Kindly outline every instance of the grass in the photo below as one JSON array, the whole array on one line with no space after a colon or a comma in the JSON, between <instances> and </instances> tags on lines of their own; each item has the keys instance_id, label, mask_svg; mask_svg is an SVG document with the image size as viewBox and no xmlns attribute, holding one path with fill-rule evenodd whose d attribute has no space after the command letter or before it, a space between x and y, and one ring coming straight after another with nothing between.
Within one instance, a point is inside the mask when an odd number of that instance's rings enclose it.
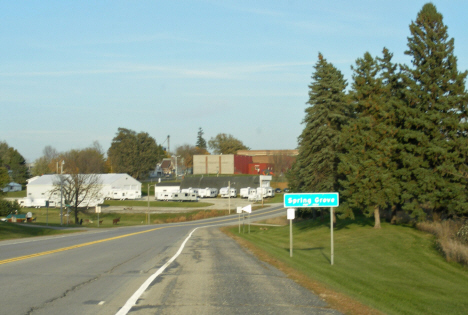
<instances>
[{"instance_id":1,"label":"grass","mask_svg":"<svg viewBox=\"0 0 468 315\"><path fill-rule=\"evenodd\" d=\"M23 191L7 192L5 195L5 197L10 198L21 198L26 197L26 190L21 190Z\"/></svg>"},{"instance_id":2,"label":"grass","mask_svg":"<svg viewBox=\"0 0 468 315\"><path fill-rule=\"evenodd\" d=\"M192 208L207 207L213 205L212 203L204 202L185 202L163 201L152 201L150 200L149 204L151 208L152 207L163 207ZM143 207L147 207L149 201L127 200L106 200L103 205L114 206L121 206L132 207L136 206Z\"/></svg>"},{"instance_id":3,"label":"grass","mask_svg":"<svg viewBox=\"0 0 468 315\"><path fill-rule=\"evenodd\" d=\"M264 198L264 203L283 203L283 193L275 193L275 196L271 198ZM261 201L260 202L261 204Z\"/></svg>"},{"instance_id":4,"label":"grass","mask_svg":"<svg viewBox=\"0 0 468 315\"><path fill-rule=\"evenodd\" d=\"M359 218L355 220L338 220L334 235L334 244L335 250L334 265L330 266L330 230L327 221L305 221L294 224L293 232L294 238L294 253L292 258L289 257L289 226L281 227L251 227L251 234L240 234L239 236L280 262L332 290L338 292L386 314L468 314L468 270L457 263L446 262L437 250L433 236L410 227L392 225L382 222L382 229L372 229L373 221L366 218ZM233 227L230 232L238 235L237 227Z\"/></svg>"},{"instance_id":5,"label":"grass","mask_svg":"<svg viewBox=\"0 0 468 315\"><path fill-rule=\"evenodd\" d=\"M47 228L32 228L24 226L17 224L5 222L0 222L0 240L13 239L29 237L42 236L61 234L78 232L80 231L74 230L55 230Z\"/></svg>"},{"instance_id":6,"label":"grass","mask_svg":"<svg viewBox=\"0 0 468 315\"><path fill-rule=\"evenodd\" d=\"M150 224L156 224L178 222L182 222L217 216L222 215L226 215L229 211L211 210L187 210L186 212L170 213L154 213L150 214ZM124 226L131 226L147 224L147 213L99 213L99 221L103 221L98 226L104 228ZM26 208L21 212L32 212L33 216L37 220L33 223L27 223L28 225L55 226L60 226L60 209L50 208L47 213L47 208ZM78 217L83 220L83 227L97 228L98 222L98 214L91 211L80 211ZM81 227L80 225L74 225L74 214L70 212L70 221L67 226L67 216L63 217L62 227ZM113 224L113 220L120 217L120 222L116 225ZM63 213L66 214L66 209Z\"/></svg>"},{"instance_id":7,"label":"grass","mask_svg":"<svg viewBox=\"0 0 468 315\"><path fill-rule=\"evenodd\" d=\"M425 231L434 235L437 237L437 243L439 248L444 254L447 260L457 262L468 266L468 225L462 221L444 220L446 221L427 222L429 221L416 223L416 227L420 230Z\"/></svg>"}]
</instances>

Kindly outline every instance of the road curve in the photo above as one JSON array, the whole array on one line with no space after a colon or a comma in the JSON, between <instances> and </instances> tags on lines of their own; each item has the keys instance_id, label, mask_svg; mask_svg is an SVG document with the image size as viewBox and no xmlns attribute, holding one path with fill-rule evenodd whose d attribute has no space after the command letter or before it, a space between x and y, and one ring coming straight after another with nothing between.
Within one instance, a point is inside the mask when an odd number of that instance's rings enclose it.
<instances>
[{"instance_id":1,"label":"road curve","mask_svg":"<svg viewBox=\"0 0 468 315\"><path fill-rule=\"evenodd\" d=\"M99 230L71 235L0 242L0 274L2 281L0 288L0 314L117 314L147 279L156 273L181 249L182 242L186 242L178 257L150 283L129 309L129 314L238 314L242 313L263 314L338 314L318 298L289 279L282 273L245 252L232 240L220 232L215 226L237 224L238 215L229 216L179 224L157 225ZM253 212L252 216L254 220L285 214L285 210L278 206ZM189 233L199 227L189 239Z\"/></svg>"}]
</instances>

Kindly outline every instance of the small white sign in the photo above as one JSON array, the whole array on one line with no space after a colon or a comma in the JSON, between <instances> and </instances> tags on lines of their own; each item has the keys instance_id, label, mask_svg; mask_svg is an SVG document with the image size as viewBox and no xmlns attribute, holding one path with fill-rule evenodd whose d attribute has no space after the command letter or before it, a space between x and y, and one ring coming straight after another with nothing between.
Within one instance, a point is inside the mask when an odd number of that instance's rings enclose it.
<instances>
[{"instance_id":1,"label":"small white sign","mask_svg":"<svg viewBox=\"0 0 468 315\"><path fill-rule=\"evenodd\" d=\"M101 213L101 206L96 206L96 213Z\"/></svg>"},{"instance_id":2,"label":"small white sign","mask_svg":"<svg viewBox=\"0 0 468 315\"><path fill-rule=\"evenodd\" d=\"M242 208L242 210L246 212L251 213L252 211L251 205L249 205Z\"/></svg>"},{"instance_id":3,"label":"small white sign","mask_svg":"<svg viewBox=\"0 0 468 315\"><path fill-rule=\"evenodd\" d=\"M237 214L243 213L242 212L242 207L237 207Z\"/></svg>"},{"instance_id":4,"label":"small white sign","mask_svg":"<svg viewBox=\"0 0 468 315\"><path fill-rule=\"evenodd\" d=\"M295 219L295 210L294 208L291 208L287 209L287 218L288 220L292 220Z\"/></svg>"}]
</instances>

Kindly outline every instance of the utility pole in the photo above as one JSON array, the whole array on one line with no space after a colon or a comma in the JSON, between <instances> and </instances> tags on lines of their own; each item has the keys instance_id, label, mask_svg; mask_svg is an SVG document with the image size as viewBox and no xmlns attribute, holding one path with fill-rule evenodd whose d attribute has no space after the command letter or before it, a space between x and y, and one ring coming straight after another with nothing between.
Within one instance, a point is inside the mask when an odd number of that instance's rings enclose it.
<instances>
[{"instance_id":1,"label":"utility pole","mask_svg":"<svg viewBox=\"0 0 468 315\"><path fill-rule=\"evenodd\" d=\"M61 166L61 173L60 177L61 189L61 195L60 212L60 224L62 227L63 223L63 166L65 163L64 159L63 161L62 159Z\"/></svg>"}]
</instances>

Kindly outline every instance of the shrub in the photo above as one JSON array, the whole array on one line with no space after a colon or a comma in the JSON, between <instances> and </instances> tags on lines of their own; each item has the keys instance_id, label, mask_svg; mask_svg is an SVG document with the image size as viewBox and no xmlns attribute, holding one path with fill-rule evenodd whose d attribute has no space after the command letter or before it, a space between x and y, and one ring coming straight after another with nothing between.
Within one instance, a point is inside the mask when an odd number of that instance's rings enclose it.
<instances>
[{"instance_id":1,"label":"shrub","mask_svg":"<svg viewBox=\"0 0 468 315\"><path fill-rule=\"evenodd\" d=\"M0 199L0 216L5 216L15 211L16 210L18 210L18 214L20 211L20 206L18 202L16 201L9 201L2 199Z\"/></svg>"},{"instance_id":2,"label":"shrub","mask_svg":"<svg viewBox=\"0 0 468 315\"><path fill-rule=\"evenodd\" d=\"M464 244L468 245L468 223L467 223L461 227L457 233L457 238Z\"/></svg>"},{"instance_id":3,"label":"shrub","mask_svg":"<svg viewBox=\"0 0 468 315\"><path fill-rule=\"evenodd\" d=\"M437 244L440 250L445 256L447 261L457 262L468 266L468 225L459 221L445 220L446 221L434 222L421 222L416 224L416 227L420 230L433 234L437 237Z\"/></svg>"},{"instance_id":4,"label":"shrub","mask_svg":"<svg viewBox=\"0 0 468 315\"><path fill-rule=\"evenodd\" d=\"M452 262L457 262L468 266L468 247L455 240L451 239L445 240L438 240L440 249L445 255L447 261Z\"/></svg>"}]
</instances>

